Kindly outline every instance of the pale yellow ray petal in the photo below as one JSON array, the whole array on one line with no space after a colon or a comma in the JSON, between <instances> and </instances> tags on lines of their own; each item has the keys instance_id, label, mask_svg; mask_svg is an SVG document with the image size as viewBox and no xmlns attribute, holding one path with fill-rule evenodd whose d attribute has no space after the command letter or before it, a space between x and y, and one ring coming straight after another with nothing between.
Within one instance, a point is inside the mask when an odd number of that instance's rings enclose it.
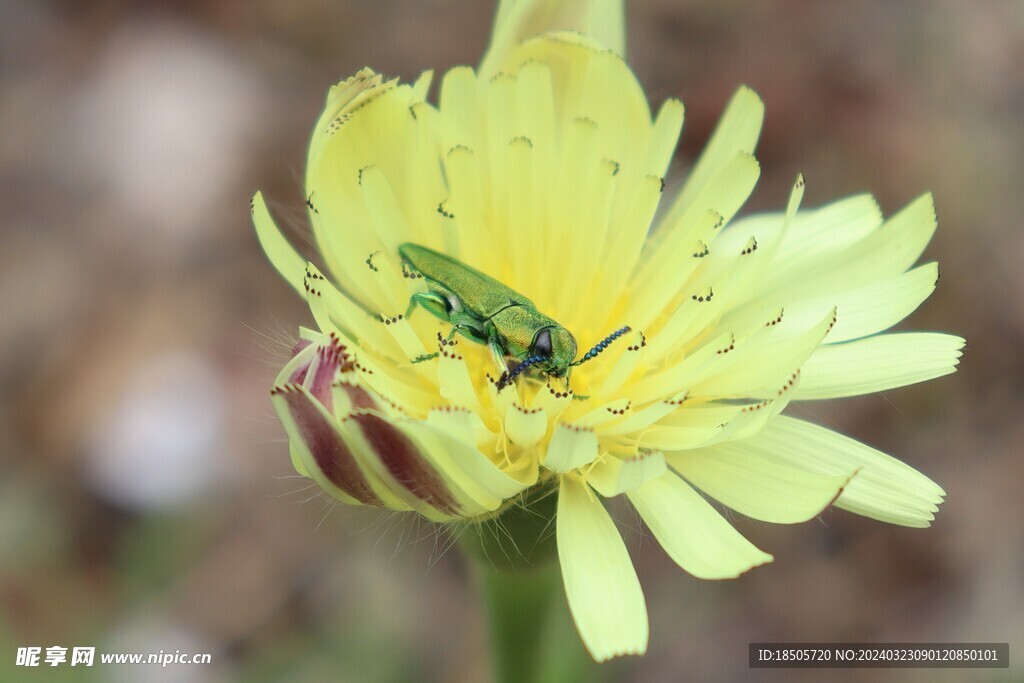
<instances>
[{"instance_id":1,"label":"pale yellow ray petal","mask_svg":"<svg viewBox=\"0 0 1024 683\"><path fill-rule=\"evenodd\" d=\"M592 309L604 307L599 303L596 307L586 305L590 298L578 287L566 285L573 282L590 282L600 278L603 271L602 252L609 236L607 232L615 227L610 222L610 213L618 182L613 166L603 159L596 159L589 162L589 168L580 168L581 184L588 190L578 193L583 201L576 211L577 231L567 246L568 251L561 260L549 265L552 270L546 274L544 280L560 293L552 310L566 324L585 331L593 324Z\"/></svg>"},{"instance_id":2,"label":"pale yellow ray petal","mask_svg":"<svg viewBox=\"0 0 1024 683\"><path fill-rule=\"evenodd\" d=\"M848 475L822 475L790 467L760 456L746 447L746 440L668 455L668 460L672 467L691 483L705 493L738 512L758 520L775 523L797 523L812 519L834 502L853 475L854 469Z\"/></svg>"},{"instance_id":3,"label":"pale yellow ray petal","mask_svg":"<svg viewBox=\"0 0 1024 683\"><path fill-rule=\"evenodd\" d=\"M406 241L439 244L443 223L434 210L446 194L441 168L438 162L440 131L436 113L420 99L427 80L421 79L415 87L392 81L379 83L341 106L337 114L319 124L310 150L306 187L314 233L326 263L341 288L362 303L378 311L396 306L394 289L379 289L389 283L367 278L368 272L361 264L377 251L391 252L396 244Z\"/></svg>"},{"instance_id":4,"label":"pale yellow ray petal","mask_svg":"<svg viewBox=\"0 0 1024 683\"><path fill-rule=\"evenodd\" d=\"M776 235L751 235L742 245L734 244L727 246L717 239L713 244L714 251L707 262L708 272L703 275L704 280L717 286L720 300L717 304L721 313L748 301L753 294L762 290L771 270L781 243L785 242L796 220L805 190L805 182L803 176L799 174L792 188L782 224ZM734 331L736 327L725 327ZM809 326L814 321L807 321Z\"/></svg>"},{"instance_id":5,"label":"pale yellow ray petal","mask_svg":"<svg viewBox=\"0 0 1024 683\"><path fill-rule=\"evenodd\" d=\"M452 406L466 407L477 413L483 412L476 390L463 356L458 352L456 344L450 343L440 349L437 374L440 387L440 395L449 401Z\"/></svg>"},{"instance_id":6,"label":"pale yellow ray petal","mask_svg":"<svg viewBox=\"0 0 1024 683\"><path fill-rule=\"evenodd\" d=\"M739 414L727 423L720 432L710 439L705 445L710 445L729 441L746 439L756 434L766 424L776 416L780 414L794 397L799 386L801 371L795 370L779 387L775 393L765 392L771 398L764 398L752 404L745 405Z\"/></svg>"},{"instance_id":7,"label":"pale yellow ray petal","mask_svg":"<svg viewBox=\"0 0 1024 683\"><path fill-rule=\"evenodd\" d=\"M781 415L773 420L754 438L741 443L748 451L782 465L824 475L847 476L853 469L857 471L834 504L838 507L878 520L910 527L928 527L946 492L927 477L901 461L854 440L819 426Z\"/></svg>"},{"instance_id":8,"label":"pale yellow ray petal","mask_svg":"<svg viewBox=\"0 0 1024 683\"><path fill-rule=\"evenodd\" d=\"M734 529L711 505L673 472L667 473L626 494L662 547L678 565L698 578L711 579L734 578L755 567L772 561L772 556L758 549Z\"/></svg>"},{"instance_id":9,"label":"pale yellow ray petal","mask_svg":"<svg viewBox=\"0 0 1024 683\"><path fill-rule=\"evenodd\" d=\"M504 216L508 229L503 232L509 238L506 246L500 246L496 243L491 245L494 250L501 252L508 265L518 276L508 283L517 285L521 282L545 282L536 255L536 245L543 242L545 224L544 186L540 184L537 146L529 137L517 136L508 142L505 157L507 165L507 185L503 194L505 201L495 212Z\"/></svg>"},{"instance_id":10,"label":"pale yellow ray petal","mask_svg":"<svg viewBox=\"0 0 1024 683\"><path fill-rule=\"evenodd\" d=\"M463 408L445 406L432 409L428 412L425 422L434 429L471 446L476 447L489 442L496 436L485 424L479 414Z\"/></svg>"},{"instance_id":11,"label":"pale yellow ray petal","mask_svg":"<svg viewBox=\"0 0 1024 683\"><path fill-rule=\"evenodd\" d=\"M416 333L404 315L400 314L395 318L384 318L384 330L391 335L400 348L406 359L411 360L427 354L426 348L421 339ZM421 376L432 378L433 373L428 365L420 363L412 366Z\"/></svg>"},{"instance_id":12,"label":"pale yellow ray petal","mask_svg":"<svg viewBox=\"0 0 1024 683\"><path fill-rule=\"evenodd\" d=\"M621 188L616 197L616 203L613 207L611 222L615 227L606 241L602 263L611 264L599 273L591 285L593 299L603 311L607 321L623 304L612 305L612 303L627 300L625 286L635 271L662 195L664 179L652 174L639 175L626 168L619 171ZM600 315L600 309L595 314Z\"/></svg>"},{"instance_id":13,"label":"pale yellow ray petal","mask_svg":"<svg viewBox=\"0 0 1024 683\"><path fill-rule=\"evenodd\" d=\"M652 127L651 113L642 89L626 62L611 52L601 52L589 58L580 85L578 114L596 120L599 130L599 145L602 155L629 166L638 166L646 173L654 172L647 168L647 154L649 150ZM662 126L673 122L664 120Z\"/></svg>"},{"instance_id":14,"label":"pale yellow ray petal","mask_svg":"<svg viewBox=\"0 0 1024 683\"><path fill-rule=\"evenodd\" d=\"M557 472L567 472L591 463L598 457L598 438L593 429L558 423L548 444L542 464L546 469Z\"/></svg>"},{"instance_id":15,"label":"pale yellow ray petal","mask_svg":"<svg viewBox=\"0 0 1024 683\"><path fill-rule=\"evenodd\" d=\"M502 72L486 83L481 83L482 117L486 122L485 133L480 147L473 149L480 153L484 171L485 203L489 199L488 221L482 226L486 232L485 254L463 254L468 262L482 268L490 275L514 288L520 287L520 283L511 279L519 263L510 261L510 248L515 232L508 218L514 171L512 157L529 156L530 143L513 143L520 135L516 129L515 110L516 76Z\"/></svg>"},{"instance_id":16,"label":"pale yellow ray petal","mask_svg":"<svg viewBox=\"0 0 1024 683\"><path fill-rule=\"evenodd\" d=\"M537 391L530 406L532 408L540 408L552 419L557 418L573 404L573 393L571 389L565 390L557 389L549 384Z\"/></svg>"},{"instance_id":17,"label":"pale yellow ray petal","mask_svg":"<svg viewBox=\"0 0 1024 683\"><path fill-rule=\"evenodd\" d=\"M599 662L626 654L641 654L646 651L649 629L645 602L637 575L616 527L601 503L586 486L570 477L561 477L556 524L558 555L570 610L583 641L591 655Z\"/></svg>"},{"instance_id":18,"label":"pale yellow ray petal","mask_svg":"<svg viewBox=\"0 0 1024 683\"><path fill-rule=\"evenodd\" d=\"M558 32L532 39L517 47L509 63L511 72L530 60L545 62L550 66L557 111L563 125L579 117L590 117L602 127L601 143L604 153L631 167L635 158L642 159L645 153L651 125L651 115L643 89L627 65L621 58L585 36L567 32Z\"/></svg>"},{"instance_id":19,"label":"pale yellow ray petal","mask_svg":"<svg viewBox=\"0 0 1024 683\"><path fill-rule=\"evenodd\" d=\"M754 300L726 314L719 323L723 328L740 330L777 319L782 315L790 321L800 320L807 324L824 314L833 307L837 309L837 323L824 342L830 344L856 339L886 330L907 317L933 292L938 278L938 266L933 262L894 277L881 279L836 293L822 295L817 289L809 288L784 300L777 294L771 294Z\"/></svg>"},{"instance_id":20,"label":"pale yellow ray petal","mask_svg":"<svg viewBox=\"0 0 1024 683\"><path fill-rule=\"evenodd\" d=\"M759 96L752 90L744 86L733 95L712 136L694 167L687 177L686 183L666 215L665 225L671 225L688 210L707 184L711 182L739 151L752 154L759 138L764 114L764 106Z\"/></svg>"},{"instance_id":21,"label":"pale yellow ray petal","mask_svg":"<svg viewBox=\"0 0 1024 683\"><path fill-rule=\"evenodd\" d=\"M682 102L674 98L669 98L662 103L654 122L645 167L641 170L645 173L649 173L664 177L675 150L682 129L684 117L684 107Z\"/></svg>"},{"instance_id":22,"label":"pale yellow ray petal","mask_svg":"<svg viewBox=\"0 0 1024 683\"><path fill-rule=\"evenodd\" d=\"M678 307L684 286L696 270L702 266L705 253L697 250L697 244L712 241L714 233L723 226L722 216L717 211L709 210L694 218L685 229L681 228L678 235L667 238L664 251L646 252L633 275L628 295L629 299L627 315L632 324L651 331L654 337L653 323L661 316L670 314ZM673 253L672 264L667 261L666 253Z\"/></svg>"},{"instance_id":23,"label":"pale yellow ray petal","mask_svg":"<svg viewBox=\"0 0 1024 683\"><path fill-rule=\"evenodd\" d=\"M652 447L661 448L667 452L709 447L720 443L747 438L755 434L777 413L774 409L775 402L766 399L752 403L747 402L739 405L739 411L725 422L714 425L703 423L697 425L657 426L641 437L641 445Z\"/></svg>"},{"instance_id":24,"label":"pale yellow ray petal","mask_svg":"<svg viewBox=\"0 0 1024 683\"><path fill-rule=\"evenodd\" d=\"M690 254L698 241L713 245L714 234L732 218L749 196L759 177L760 167L755 158L742 152L734 156L702 190L695 198L691 206L674 222L668 222L649 240L642 256L642 264L632 285L635 290L636 318L633 323L642 328L669 303L700 264L701 259L686 258L680 261L679 254ZM714 220L709 219L709 211L717 215Z\"/></svg>"},{"instance_id":25,"label":"pale yellow ray petal","mask_svg":"<svg viewBox=\"0 0 1024 683\"><path fill-rule=\"evenodd\" d=\"M383 245L372 230L363 230L359 235L350 239L345 236L345 229L354 225L370 225L370 219L359 193L336 190L339 196L349 194L345 199L345 216L339 215L331 203L318 201L317 213L310 219L318 249L331 279L342 292L360 307L375 312L394 308L392 289L373 269L373 261L383 254Z\"/></svg>"},{"instance_id":26,"label":"pale yellow ray petal","mask_svg":"<svg viewBox=\"0 0 1024 683\"><path fill-rule=\"evenodd\" d=\"M700 337L702 331L711 327L720 314L724 299L721 282L710 283L701 278L687 284L682 302L668 318L660 328L656 328L650 337L649 347L645 356L645 362L659 364L667 357L678 353L679 349L684 348L690 340ZM725 281L726 289L725 294L729 292L729 282Z\"/></svg>"},{"instance_id":27,"label":"pale yellow ray petal","mask_svg":"<svg viewBox=\"0 0 1024 683\"><path fill-rule=\"evenodd\" d=\"M749 399L741 400L715 401L703 403L687 401L683 406L640 434L637 438L641 446L663 449L667 452L684 450L702 447L739 437L745 434L752 433L769 418L774 406L772 401L755 402Z\"/></svg>"},{"instance_id":28,"label":"pale yellow ray petal","mask_svg":"<svg viewBox=\"0 0 1024 683\"><path fill-rule=\"evenodd\" d=\"M809 322L835 306L837 313L837 323L825 340L828 345L860 338L884 331L903 320L919 307L934 291L938 278L938 264L929 263L897 276L880 280L833 295L816 296L814 291L808 291L808 298L801 301L790 301L785 304L785 315L792 320L801 320Z\"/></svg>"},{"instance_id":29,"label":"pale yellow ray petal","mask_svg":"<svg viewBox=\"0 0 1024 683\"><path fill-rule=\"evenodd\" d=\"M481 103L477 77L470 67L456 67L446 72L442 81L440 93L441 132L443 146L446 151L459 145L474 149L482 143L482 131L483 121L480 115Z\"/></svg>"},{"instance_id":30,"label":"pale yellow ray petal","mask_svg":"<svg viewBox=\"0 0 1024 683\"><path fill-rule=\"evenodd\" d=\"M415 102L423 102L426 98L430 88L433 78L433 70L426 70L422 72L413 85L412 90L412 100Z\"/></svg>"},{"instance_id":31,"label":"pale yellow ray petal","mask_svg":"<svg viewBox=\"0 0 1024 683\"><path fill-rule=\"evenodd\" d=\"M934 234L937 224L933 196L928 193L917 198L890 218L876 231L867 237L848 254L849 263L843 263L843 270L861 270L859 277L850 277L851 281L859 282L901 273L909 269L919 258ZM846 272L833 273L833 278L844 279Z\"/></svg>"},{"instance_id":32,"label":"pale yellow ray petal","mask_svg":"<svg viewBox=\"0 0 1024 683\"><path fill-rule=\"evenodd\" d=\"M601 432L608 424L621 421L624 416L631 414L631 401L625 398L598 405L588 412L573 420L573 425L595 429Z\"/></svg>"},{"instance_id":33,"label":"pale yellow ray petal","mask_svg":"<svg viewBox=\"0 0 1024 683\"><path fill-rule=\"evenodd\" d=\"M838 398L879 392L933 379L955 372L965 344L965 339L951 335L935 333L899 333L872 336L859 340L819 347L802 368L802 381L795 400Z\"/></svg>"},{"instance_id":34,"label":"pale yellow ray petal","mask_svg":"<svg viewBox=\"0 0 1024 683\"><path fill-rule=\"evenodd\" d=\"M516 73L516 93L517 121L520 128L517 133L531 139L541 161L535 171L543 177L549 178L556 155L558 142L555 104L550 65L540 61L532 60L521 65ZM549 186L543 182L542 187Z\"/></svg>"},{"instance_id":35,"label":"pale yellow ray petal","mask_svg":"<svg viewBox=\"0 0 1024 683\"><path fill-rule=\"evenodd\" d=\"M713 423L701 422L701 423L678 425L666 425L656 424L638 434L636 438L638 443L641 447L669 451L675 451L696 448L707 444L723 430L725 423Z\"/></svg>"},{"instance_id":36,"label":"pale yellow ray petal","mask_svg":"<svg viewBox=\"0 0 1024 683\"><path fill-rule=\"evenodd\" d=\"M495 250L491 249L488 237L487 205L485 204L484 171L483 163L474 149L464 145L458 145L450 148L445 157L445 168L450 191L450 207L444 208L448 218L456 227L453 245L456 249L450 255L464 261L472 259L474 267L481 269L493 268Z\"/></svg>"},{"instance_id":37,"label":"pale yellow ray petal","mask_svg":"<svg viewBox=\"0 0 1024 683\"><path fill-rule=\"evenodd\" d=\"M517 387L513 386L506 386L499 392L497 388L496 380L488 374L485 379L487 395L490 401L491 413L499 419L503 416L507 415L509 411L515 403L521 403ZM528 406L529 409L540 407L536 405Z\"/></svg>"},{"instance_id":38,"label":"pale yellow ray petal","mask_svg":"<svg viewBox=\"0 0 1024 683\"><path fill-rule=\"evenodd\" d=\"M371 222L362 229L375 232L383 247L383 252L377 258L397 260L397 246L406 241L418 241L408 223L389 180L378 165L372 165L363 170L358 184ZM392 277L387 279L391 285L391 293L397 300L393 303L400 304L404 289L400 277L397 282ZM427 207L423 206L423 214L428 215Z\"/></svg>"},{"instance_id":39,"label":"pale yellow ray petal","mask_svg":"<svg viewBox=\"0 0 1024 683\"><path fill-rule=\"evenodd\" d=\"M410 89L393 80L376 87L360 99L357 106L346 110L341 118L342 122L328 134L320 145L311 149L307 171L305 192L315 210L311 215L314 232L325 258L337 277L346 275L339 266L352 265L382 246L375 232L365 230L366 215L359 185L363 168L380 167L381 171L396 178L405 171L396 164L394 145L405 143L412 118L408 110ZM390 125L395 127L385 135L382 129Z\"/></svg>"},{"instance_id":40,"label":"pale yellow ray petal","mask_svg":"<svg viewBox=\"0 0 1024 683\"><path fill-rule=\"evenodd\" d=\"M251 200L250 207L253 220L259 241L265 253L273 266L281 275L300 295L304 294L303 281L305 272L306 260L299 255L283 236L270 215L261 192L257 192Z\"/></svg>"},{"instance_id":41,"label":"pale yellow ray petal","mask_svg":"<svg viewBox=\"0 0 1024 683\"><path fill-rule=\"evenodd\" d=\"M586 35L620 55L625 53L624 0L501 0L496 15L490 43L480 66L480 73L486 77L510 68L510 57L518 44L534 36L553 31L575 31Z\"/></svg>"},{"instance_id":42,"label":"pale yellow ray petal","mask_svg":"<svg viewBox=\"0 0 1024 683\"><path fill-rule=\"evenodd\" d=\"M321 329L325 334L335 327L346 336L356 341L365 349L371 349L379 356L385 356L395 360L401 360L405 357L396 341L386 330L386 326L380 321L339 291L319 270L314 264L307 262L304 269L303 287L311 310Z\"/></svg>"},{"instance_id":43,"label":"pale yellow ray petal","mask_svg":"<svg viewBox=\"0 0 1024 683\"><path fill-rule=\"evenodd\" d=\"M598 124L589 118L578 118L570 123L564 134L564 145L555 194L555 206L548 218L550 246L535 255L543 264L540 272L543 278L526 292L542 307L546 303L551 315L568 325L574 324L572 318L579 317L578 289L565 283L589 282L594 274L592 253L582 248L594 228L593 221L594 203L597 198L591 194L600 173L610 180L611 171L601 163L600 151L597 143L599 132Z\"/></svg>"},{"instance_id":44,"label":"pale yellow ray petal","mask_svg":"<svg viewBox=\"0 0 1024 683\"><path fill-rule=\"evenodd\" d=\"M717 371L735 351L736 336L727 332L704 343L680 361L669 366L662 370L656 370L632 384L628 393L637 404L642 404L681 392Z\"/></svg>"},{"instance_id":45,"label":"pale yellow ray petal","mask_svg":"<svg viewBox=\"0 0 1024 683\"><path fill-rule=\"evenodd\" d=\"M784 239L780 243L770 270L766 273L762 288L772 289L805 273L823 260L841 256L849 248L879 228L883 222L881 210L872 195L861 194L834 201L819 208L799 212ZM784 213L754 214L732 222L717 239L727 248L739 248L753 234L766 241L778 241L784 221Z\"/></svg>"},{"instance_id":46,"label":"pale yellow ray petal","mask_svg":"<svg viewBox=\"0 0 1024 683\"><path fill-rule=\"evenodd\" d=\"M613 362L611 369L601 382L596 383L593 395L595 399L615 396L619 391L633 375L641 358L646 342L644 334L637 329L617 343L624 345L624 349Z\"/></svg>"},{"instance_id":47,"label":"pale yellow ray petal","mask_svg":"<svg viewBox=\"0 0 1024 683\"><path fill-rule=\"evenodd\" d=\"M289 441L289 454L293 467L299 475L309 478L313 478L310 472L306 467L303 461L302 456L295 444ZM337 498L351 504L358 504L358 502L339 489Z\"/></svg>"},{"instance_id":48,"label":"pale yellow ray petal","mask_svg":"<svg viewBox=\"0 0 1024 683\"><path fill-rule=\"evenodd\" d=\"M647 428L678 409L682 400L681 396L670 399L653 403L643 408L628 412L624 418L606 426L604 425L598 427L599 434L603 437L631 434Z\"/></svg>"},{"instance_id":49,"label":"pale yellow ray petal","mask_svg":"<svg viewBox=\"0 0 1024 683\"><path fill-rule=\"evenodd\" d=\"M806 362L819 346L835 321L835 312L831 311L811 328L803 328L793 325L787 326L785 320L779 326L763 328L745 340L738 341L736 350L726 356L728 360L713 374L690 388L690 396L731 396L757 398L773 398L778 394L788 378Z\"/></svg>"},{"instance_id":50,"label":"pale yellow ray petal","mask_svg":"<svg viewBox=\"0 0 1024 683\"><path fill-rule=\"evenodd\" d=\"M934 234L936 223L934 205L931 196L926 194L918 198L858 242L848 247L830 251L813 262L807 263L799 268L787 268L780 255L780 262L785 270L766 282L762 291L763 295L773 294L778 301L800 297L810 290L821 295L835 294L882 279L892 278L906 271L913 266ZM799 249L799 243L794 243L792 249Z\"/></svg>"},{"instance_id":51,"label":"pale yellow ray petal","mask_svg":"<svg viewBox=\"0 0 1024 683\"><path fill-rule=\"evenodd\" d=\"M526 408L517 402L514 402L507 411L504 423L504 427L507 435L514 444L526 448L533 446L540 442L547 433L548 421L546 412L539 408Z\"/></svg>"},{"instance_id":52,"label":"pale yellow ray petal","mask_svg":"<svg viewBox=\"0 0 1024 683\"><path fill-rule=\"evenodd\" d=\"M644 451L634 456L616 456L609 454L600 459L587 474L587 482L603 496L612 497L628 492L660 476L666 472L665 456L659 451Z\"/></svg>"},{"instance_id":53,"label":"pale yellow ray petal","mask_svg":"<svg viewBox=\"0 0 1024 683\"><path fill-rule=\"evenodd\" d=\"M318 159L325 146L329 141L351 117L351 113L364 103L394 85L394 80L384 85L384 77L369 68L364 68L356 74L336 84L329 89L323 113L314 128L308 153L307 166L311 167L314 160Z\"/></svg>"}]
</instances>

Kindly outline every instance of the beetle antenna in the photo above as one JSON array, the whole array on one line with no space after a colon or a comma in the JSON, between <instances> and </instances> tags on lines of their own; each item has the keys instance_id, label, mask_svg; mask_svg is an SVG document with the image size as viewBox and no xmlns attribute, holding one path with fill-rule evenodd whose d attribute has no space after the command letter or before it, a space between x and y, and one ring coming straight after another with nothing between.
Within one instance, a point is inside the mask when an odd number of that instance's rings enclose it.
<instances>
[{"instance_id":1,"label":"beetle antenna","mask_svg":"<svg viewBox=\"0 0 1024 683\"><path fill-rule=\"evenodd\" d=\"M571 366L578 366L594 358L607 348L614 340L631 331L631 326L624 326L609 335L604 339L593 347L579 360L571 363Z\"/></svg>"},{"instance_id":2,"label":"beetle antenna","mask_svg":"<svg viewBox=\"0 0 1024 683\"><path fill-rule=\"evenodd\" d=\"M498 381L496 387L499 392L506 386L512 383L516 378L519 375L531 366L546 359L544 356L536 355L528 358L510 372L506 372Z\"/></svg>"}]
</instances>

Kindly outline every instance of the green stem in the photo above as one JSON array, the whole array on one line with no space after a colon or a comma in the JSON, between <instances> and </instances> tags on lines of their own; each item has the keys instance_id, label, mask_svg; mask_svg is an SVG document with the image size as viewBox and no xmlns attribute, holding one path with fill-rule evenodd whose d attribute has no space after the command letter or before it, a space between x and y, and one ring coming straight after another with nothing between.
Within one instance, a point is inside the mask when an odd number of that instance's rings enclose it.
<instances>
[{"instance_id":1,"label":"green stem","mask_svg":"<svg viewBox=\"0 0 1024 683\"><path fill-rule=\"evenodd\" d=\"M554 599L558 599L559 575L557 565L519 571L511 571L489 568L481 563L478 567L479 579L487 609L495 679L496 683L523 683L540 680L545 632Z\"/></svg>"},{"instance_id":2,"label":"green stem","mask_svg":"<svg viewBox=\"0 0 1024 683\"><path fill-rule=\"evenodd\" d=\"M596 666L585 652L571 623L562 592L554 534L554 518L558 496L550 489L542 489L527 497L523 505L511 508L498 517L465 529L460 542L467 555L474 559L475 573L483 595L487 612L496 683L524 683L590 681L598 680Z\"/></svg>"}]
</instances>

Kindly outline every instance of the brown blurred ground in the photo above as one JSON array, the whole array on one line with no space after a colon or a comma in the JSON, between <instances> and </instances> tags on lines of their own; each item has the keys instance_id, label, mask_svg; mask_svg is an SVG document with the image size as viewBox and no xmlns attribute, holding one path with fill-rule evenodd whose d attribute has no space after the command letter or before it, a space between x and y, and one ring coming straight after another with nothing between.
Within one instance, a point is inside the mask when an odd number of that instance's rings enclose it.
<instances>
[{"instance_id":1,"label":"brown blurred ground","mask_svg":"<svg viewBox=\"0 0 1024 683\"><path fill-rule=\"evenodd\" d=\"M493 9L479 0L95 2L0 1L0 284L0 680L70 680L82 670L13 670L17 645L93 645L110 650L191 649L215 654L213 667L90 669L84 679L224 681L480 681L488 672L482 619L463 564L429 525L329 505L294 477L266 392L296 328L310 316L263 259L249 224L247 198L259 187L298 231L304 218L300 182L307 135L328 85L366 65L407 78L479 60ZM1020 218L1024 213L1024 5L1017 2L772 2L636 0L628 8L630 59L653 101L679 95L688 106L679 167L700 150L730 92L741 82L755 87L767 103L767 121L759 151L763 180L747 209L778 209L797 171L808 177L808 205L864 190L873 191L888 214L926 189L935 193L941 227L925 258L940 260L944 279L907 328L955 331L970 340L959 374L924 385L855 400L797 407L795 411L899 456L943 484L949 497L931 530L906 530L830 510L814 523L782 528L735 517L736 525L777 560L735 582L702 582L688 577L636 532L629 538L651 608L650 654L606 668L613 680L801 680L888 681L1021 680L1024 675L1024 464L1019 451L1024 438L1024 307ZM900 670L809 672L747 670L748 641L1010 641L1011 672Z\"/></svg>"}]
</instances>

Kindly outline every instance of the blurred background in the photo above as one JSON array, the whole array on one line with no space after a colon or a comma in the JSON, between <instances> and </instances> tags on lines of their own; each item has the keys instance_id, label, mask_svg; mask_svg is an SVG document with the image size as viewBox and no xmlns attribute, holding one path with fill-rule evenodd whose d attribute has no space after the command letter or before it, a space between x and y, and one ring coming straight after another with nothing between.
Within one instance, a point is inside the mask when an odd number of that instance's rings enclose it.
<instances>
[{"instance_id":1,"label":"blurred background","mask_svg":"<svg viewBox=\"0 0 1024 683\"><path fill-rule=\"evenodd\" d=\"M302 234L305 210L301 188L306 141L329 85L366 65L411 80L422 70L477 63L487 41L494 5L478 0L180 0L176 2L0 0L0 284L0 680L485 682L489 674L484 620L465 564L429 524L331 505L294 475L267 392L299 324L309 324L309 313L262 257L249 220L248 199L259 187L297 236ZM700 150L733 89L745 82L762 94L768 115L758 151L763 178L746 210L779 209L798 170L809 180L805 206L868 189L889 215L924 190L935 192L940 228L924 258L941 261L943 277L936 293L904 327L950 331L969 339L960 373L927 384L862 398L793 407L793 411L897 455L942 484L949 496L931 530L903 530L831 509L807 525L773 526L732 515L737 527L777 560L733 582L702 582L686 575L636 530L626 532L651 609L650 654L603 667L607 680L1024 681L1024 460L1024 277L1020 218L1024 211L1024 3L1006 1L774 2L635 0L628 5L629 58L653 103L677 95L688 108L676 165L681 172ZM1010 641L1010 670L747 670L747 643L754 641ZM14 668L17 646L96 646L98 650L210 652L211 666Z\"/></svg>"}]
</instances>

